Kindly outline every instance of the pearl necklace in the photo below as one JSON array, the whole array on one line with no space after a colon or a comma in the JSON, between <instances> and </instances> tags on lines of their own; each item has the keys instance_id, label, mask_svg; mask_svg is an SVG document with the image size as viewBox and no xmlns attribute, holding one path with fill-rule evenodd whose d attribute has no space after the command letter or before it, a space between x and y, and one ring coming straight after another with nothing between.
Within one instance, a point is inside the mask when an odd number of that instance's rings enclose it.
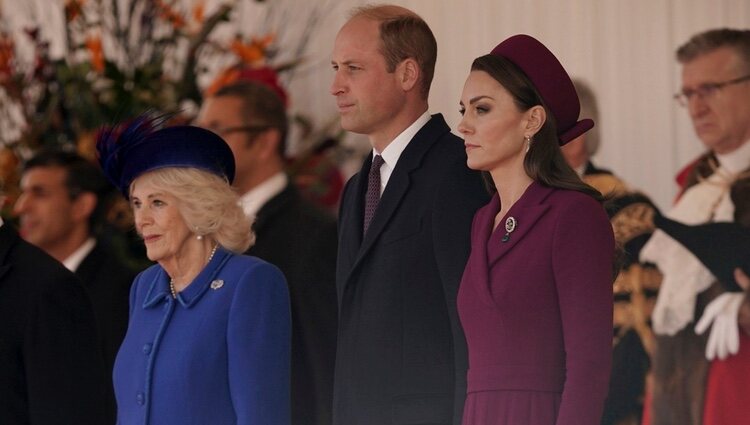
<instances>
[{"instance_id":1,"label":"pearl necklace","mask_svg":"<svg viewBox=\"0 0 750 425\"><path fill-rule=\"evenodd\" d=\"M172 297L176 299L177 295L177 292L174 283L174 278L170 278L169 286ZM216 243L213 247L206 263L209 264L216 252L218 247L218 243Z\"/></svg>"}]
</instances>

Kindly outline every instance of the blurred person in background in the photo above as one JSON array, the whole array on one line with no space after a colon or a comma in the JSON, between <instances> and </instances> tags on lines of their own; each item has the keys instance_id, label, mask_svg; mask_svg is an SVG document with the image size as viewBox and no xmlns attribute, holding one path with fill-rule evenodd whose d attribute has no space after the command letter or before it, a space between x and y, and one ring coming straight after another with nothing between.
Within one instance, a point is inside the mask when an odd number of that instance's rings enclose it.
<instances>
[{"instance_id":1,"label":"blurred person in background","mask_svg":"<svg viewBox=\"0 0 750 425\"><path fill-rule=\"evenodd\" d=\"M108 423L115 423L116 411L111 379L114 360L127 328L129 294L130 286L136 273L112 251L105 241L100 238L107 201L115 192L98 167L77 154L58 150L49 150L38 153L24 164L20 184L21 192L13 210L19 218L21 236L27 241L42 249L79 277L92 301L106 369L107 384L107 407Z\"/></svg>"},{"instance_id":2,"label":"blurred person in background","mask_svg":"<svg viewBox=\"0 0 750 425\"><path fill-rule=\"evenodd\" d=\"M0 218L0 324L0 420L2 424L100 425L107 423L105 408L107 380L104 375L104 367L98 342L94 314L86 292L76 276L43 251L20 238L17 232ZM2 184L0 180L0 202L4 199Z\"/></svg>"}]
</instances>

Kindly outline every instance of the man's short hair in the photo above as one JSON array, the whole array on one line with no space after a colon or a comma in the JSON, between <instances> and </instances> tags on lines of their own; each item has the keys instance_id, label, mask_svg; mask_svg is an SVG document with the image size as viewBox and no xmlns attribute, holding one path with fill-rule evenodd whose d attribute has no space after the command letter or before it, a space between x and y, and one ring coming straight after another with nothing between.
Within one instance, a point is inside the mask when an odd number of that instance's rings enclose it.
<instances>
[{"instance_id":1,"label":"man's short hair","mask_svg":"<svg viewBox=\"0 0 750 425\"><path fill-rule=\"evenodd\" d=\"M55 149L46 149L39 152L25 163L22 170L24 174L32 169L40 167L62 167L66 172L64 183L71 201L75 199L81 194L87 192L93 193L97 199L97 204L89 219L90 233L95 233L104 221L107 206L115 192L114 187L110 184L97 166L76 153Z\"/></svg>"},{"instance_id":2,"label":"man's short hair","mask_svg":"<svg viewBox=\"0 0 750 425\"><path fill-rule=\"evenodd\" d=\"M678 61L683 64L690 62L698 57L724 47L728 47L735 50L745 63L746 67L750 70L750 30L742 30L726 28L714 29L699 33L690 38L690 40L678 48L676 55Z\"/></svg>"},{"instance_id":3,"label":"man's short hair","mask_svg":"<svg viewBox=\"0 0 750 425\"><path fill-rule=\"evenodd\" d=\"M353 10L350 18L361 17L373 20L380 23L381 52L385 58L388 72L394 72L398 64L404 60L410 58L414 59L420 67L422 77L420 90L423 98L427 99L434 74L437 55L437 45L435 37L426 22L417 14L407 9L398 6L388 5L377 5L375 6L364 6Z\"/></svg>"},{"instance_id":4,"label":"man's short hair","mask_svg":"<svg viewBox=\"0 0 750 425\"><path fill-rule=\"evenodd\" d=\"M288 129L288 120L283 100L270 88L263 83L252 81L241 81L226 85L217 90L211 97L235 97L241 100L242 104L241 116L246 125L258 126L276 129L280 132L279 154L281 158L285 158Z\"/></svg>"}]
</instances>

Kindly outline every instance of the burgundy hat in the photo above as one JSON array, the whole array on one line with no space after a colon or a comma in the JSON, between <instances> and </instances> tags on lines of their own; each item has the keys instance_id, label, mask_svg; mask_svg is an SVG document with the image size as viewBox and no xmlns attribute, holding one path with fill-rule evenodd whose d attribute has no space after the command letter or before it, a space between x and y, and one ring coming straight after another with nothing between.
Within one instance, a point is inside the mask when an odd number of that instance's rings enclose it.
<instances>
[{"instance_id":1,"label":"burgundy hat","mask_svg":"<svg viewBox=\"0 0 750 425\"><path fill-rule=\"evenodd\" d=\"M559 145L563 145L579 136L593 127L595 123L590 119L585 119L578 121L580 110L580 103L574 86L569 76L555 56L541 43L533 37L523 34L518 34L503 41L492 50L491 54L504 57L518 66L531 81L554 116L558 130Z\"/></svg>"}]
</instances>

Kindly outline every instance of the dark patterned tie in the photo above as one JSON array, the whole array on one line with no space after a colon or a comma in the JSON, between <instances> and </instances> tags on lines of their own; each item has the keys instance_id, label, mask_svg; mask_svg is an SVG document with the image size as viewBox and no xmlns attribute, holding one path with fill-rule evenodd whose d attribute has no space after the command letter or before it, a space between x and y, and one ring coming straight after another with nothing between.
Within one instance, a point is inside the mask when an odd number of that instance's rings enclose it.
<instances>
[{"instance_id":1,"label":"dark patterned tie","mask_svg":"<svg viewBox=\"0 0 750 425\"><path fill-rule=\"evenodd\" d=\"M363 236L367 231L376 210L380 199L380 188L381 184L380 169L384 162L381 155L374 155L368 177L368 182L365 207L363 229Z\"/></svg>"}]
</instances>

